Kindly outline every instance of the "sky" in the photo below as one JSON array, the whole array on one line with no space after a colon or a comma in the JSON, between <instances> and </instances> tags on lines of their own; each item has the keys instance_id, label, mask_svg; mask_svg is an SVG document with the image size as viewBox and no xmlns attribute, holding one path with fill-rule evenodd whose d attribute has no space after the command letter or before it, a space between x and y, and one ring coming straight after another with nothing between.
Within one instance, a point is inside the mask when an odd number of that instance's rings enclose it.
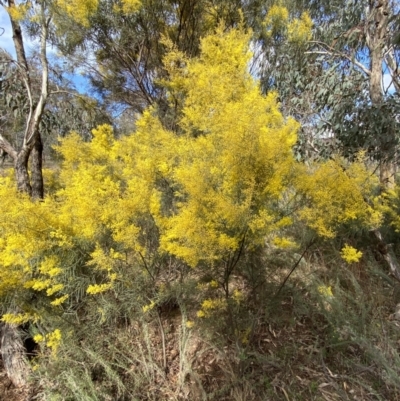
<instances>
[{"instance_id":1,"label":"sky","mask_svg":"<svg viewBox=\"0 0 400 401\"><path fill-rule=\"evenodd\" d=\"M1 5L0 8L0 48L4 49L14 58L16 58L15 50L12 38L12 31L10 21L7 13ZM88 81L82 75L78 74L66 74L66 78L72 81L75 86L77 91L82 94L88 93ZM38 41L33 41L24 37L24 43L27 54L28 55L33 51L37 49L39 44ZM50 59L57 59L58 57L54 49L50 45L47 48L47 53Z\"/></svg>"},{"instance_id":2,"label":"sky","mask_svg":"<svg viewBox=\"0 0 400 401\"><path fill-rule=\"evenodd\" d=\"M3 7L0 7L0 47L2 47L14 57L15 57L15 53L14 48L12 41L12 35L11 28L8 16Z\"/></svg>"}]
</instances>

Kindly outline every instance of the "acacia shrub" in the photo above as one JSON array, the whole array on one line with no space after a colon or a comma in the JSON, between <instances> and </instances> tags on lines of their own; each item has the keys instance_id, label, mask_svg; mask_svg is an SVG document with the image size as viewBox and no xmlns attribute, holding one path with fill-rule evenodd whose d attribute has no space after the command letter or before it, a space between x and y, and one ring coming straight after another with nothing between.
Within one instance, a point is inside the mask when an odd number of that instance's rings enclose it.
<instances>
[{"instance_id":1,"label":"acacia shrub","mask_svg":"<svg viewBox=\"0 0 400 401\"><path fill-rule=\"evenodd\" d=\"M135 291L130 307L124 307L124 313L138 314L153 308L160 291L159 280L170 267L185 273L190 266L216 285L212 296L203 296L201 288L194 294L184 294L197 299L197 319L208 318L221 311L228 314L228 323L234 321L233 311L245 299L232 284L232 275L246 277L244 257L258 254L268 245L284 249L294 249L300 245L288 230L295 224L306 226L320 237L333 238L344 223L372 227L380 224L380 213L369 205L376 181L360 159L349 165L339 158L327 162L304 165L295 161L292 150L299 124L291 118L285 119L280 112L276 92L262 95L258 83L248 71L250 34L240 28L227 31L221 25L215 33L202 39L200 57L190 60L172 46L164 61L170 78L166 85L169 102L180 102L174 131L164 127L155 108L148 108L138 121L133 134L116 140L110 126L102 125L95 129L91 142L84 142L76 132L62 139L57 149L63 160L54 189L42 202L35 202L16 192L12 177L1 177L0 191L4 213L0 224L1 296L14 304L16 313L3 316L3 320L12 323L36 322L37 340L47 344L55 352L62 340L62 317L72 311L79 311L78 318L92 315L96 296L118 300ZM258 266L262 275L266 268L260 262Z\"/></svg>"}]
</instances>

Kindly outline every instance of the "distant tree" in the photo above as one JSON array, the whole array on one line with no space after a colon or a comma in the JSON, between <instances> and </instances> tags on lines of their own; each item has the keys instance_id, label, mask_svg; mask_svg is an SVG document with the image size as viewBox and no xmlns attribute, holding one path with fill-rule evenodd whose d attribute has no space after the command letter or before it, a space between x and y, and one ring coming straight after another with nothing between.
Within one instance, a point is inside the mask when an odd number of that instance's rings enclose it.
<instances>
[{"instance_id":1,"label":"distant tree","mask_svg":"<svg viewBox=\"0 0 400 401\"><path fill-rule=\"evenodd\" d=\"M36 92L32 82L31 73L31 69L28 63L25 49L23 31L20 22L28 11L30 7L30 3L18 5L13 0L9 0L0 2L9 15L12 28L14 45L17 57L15 61L11 59L7 61L15 64L15 71L24 84L24 88L28 101L25 128L21 144L18 148L14 148L4 135L0 135L0 147L12 157L14 164L17 180L17 185L20 191L24 192L30 195L34 198L43 198L42 158L42 141L39 131L39 127L45 108L48 97L48 81L49 71L46 47L48 38L49 24L51 19L45 7L45 3L38 3L34 7L40 28L40 47L41 81L38 94ZM28 161L32 152L31 175L30 179L28 172ZM3 52L3 64L5 54Z\"/></svg>"},{"instance_id":2,"label":"distant tree","mask_svg":"<svg viewBox=\"0 0 400 401\"><path fill-rule=\"evenodd\" d=\"M329 157L337 151L352 157L361 149L366 150L374 159L379 161L382 185L393 187L398 142L400 102L398 96L400 51L396 41L398 29L399 8L395 1L344 1L338 0L323 2L287 2L287 9L299 15L304 12L308 12L313 22L313 36L301 47L289 39L289 24L280 23L275 30L274 35L269 34L268 25L263 22L257 27L260 64L260 73L265 91L275 89L279 92L284 114L295 116L302 124L297 150L305 157ZM279 17L289 21L288 13Z\"/></svg>"},{"instance_id":3,"label":"distant tree","mask_svg":"<svg viewBox=\"0 0 400 401\"><path fill-rule=\"evenodd\" d=\"M54 8L57 4L39 2L35 3L25 2L17 4L13 1L1 3L9 15L13 32L14 47L17 57L16 61L3 49L0 54L0 69L2 73L2 79L0 83L0 94L3 98L2 113L2 122L0 134L0 148L14 160L18 189L30 195L35 199L43 197L44 192L42 172L42 156L45 143L55 143L54 136L63 136L71 130L77 130L88 138L92 129L96 124L109 121L95 100L76 92L64 77L64 71L56 64L50 65L46 49L54 32ZM28 57L25 48L25 40L30 35L40 38L40 51ZM30 177L27 170L29 158L31 162L31 172Z\"/></svg>"}]
</instances>

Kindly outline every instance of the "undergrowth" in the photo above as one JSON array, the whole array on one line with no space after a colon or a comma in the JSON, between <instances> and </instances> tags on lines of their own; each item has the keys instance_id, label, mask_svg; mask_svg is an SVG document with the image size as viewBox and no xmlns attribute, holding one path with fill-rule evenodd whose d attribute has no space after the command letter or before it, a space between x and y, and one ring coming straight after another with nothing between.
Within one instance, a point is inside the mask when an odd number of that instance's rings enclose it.
<instances>
[{"instance_id":1,"label":"undergrowth","mask_svg":"<svg viewBox=\"0 0 400 401\"><path fill-rule=\"evenodd\" d=\"M400 396L399 324L393 314L398 286L366 247L362 261L348 266L334 248L324 249L323 243L310 249L283 288L279 289L297 255L260 255L258 262L269 263L257 272L260 286L255 287L247 277L233 276L231 280L232 291L240 291L240 300L208 310L209 316L197 317L205 300L220 291L209 277L203 277L194 270L187 270L183 276L170 277L167 284L161 276L149 287L153 292L154 305L146 311L137 309L135 291L123 296L116 291L113 296L105 295L96 298L98 313L82 314L84 321L71 315L64 322L63 332L72 334L66 336L56 358L43 351L32 360L34 379L40 385L39 400L86 400L90 401L123 400L339 400L399 400ZM94 304L87 304L87 310L94 311ZM278 262L273 266L274 256Z\"/></svg>"}]
</instances>

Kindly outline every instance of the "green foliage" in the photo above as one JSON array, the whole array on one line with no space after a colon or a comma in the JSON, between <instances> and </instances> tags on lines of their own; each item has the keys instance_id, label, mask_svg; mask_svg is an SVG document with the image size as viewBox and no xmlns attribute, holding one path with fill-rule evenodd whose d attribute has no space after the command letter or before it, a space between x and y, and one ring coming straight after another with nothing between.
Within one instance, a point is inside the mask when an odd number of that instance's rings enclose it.
<instances>
[{"instance_id":1,"label":"green foliage","mask_svg":"<svg viewBox=\"0 0 400 401\"><path fill-rule=\"evenodd\" d=\"M351 158L361 149L366 150L373 159L386 160L395 158L399 130L397 118L399 107L397 92L399 76L395 69L400 56L398 47L392 45L392 40L397 34L398 9L391 0L384 3L388 5L387 12L388 24L385 30L384 46L391 49L389 53L382 52L380 62L385 82L379 90L383 104L371 104L371 68L370 63L373 50L372 42L377 30L367 28L375 18L381 3L362 1L324 1L316 3L309 3L286 1L277 3L267 9L267 15L280 7L287 10L284 18L289 19L291 14L298 16L306 11L313 21L312 40L301 46L292 44L285 35L285 24L283 23L274 35L265 34L264 25L259 23L254 26L258 47L257 56L259 60L269 60L260 63L258 68L264 90L278 90L284 114L294 116L302 124L296 149L299 159L303 157L306 161L311 158L326 159L339 152Z\"/></svg>"}]
</instances>

